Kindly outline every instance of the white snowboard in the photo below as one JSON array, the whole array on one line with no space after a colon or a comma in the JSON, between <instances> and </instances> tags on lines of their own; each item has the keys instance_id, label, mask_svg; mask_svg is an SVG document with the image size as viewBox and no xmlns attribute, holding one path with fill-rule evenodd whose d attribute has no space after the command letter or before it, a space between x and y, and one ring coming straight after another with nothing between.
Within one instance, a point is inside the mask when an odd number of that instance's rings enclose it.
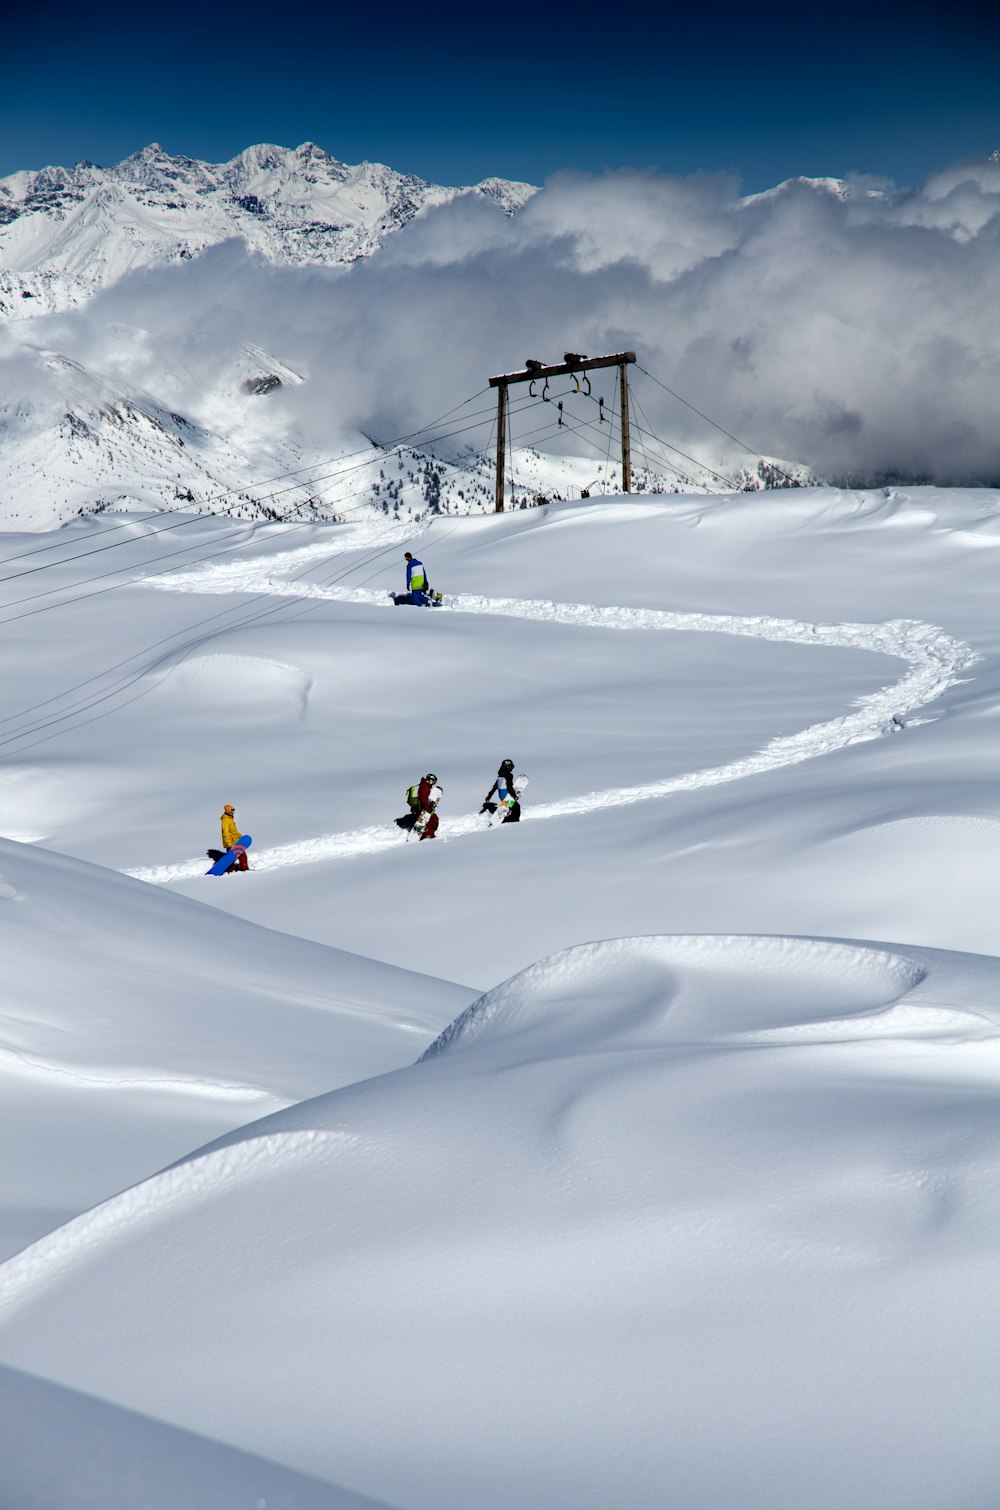
<instances>
[{"instance_id":1,"label":"white snowboard","mask_svg":"<svg viewBox=\"0 0 1000 1510\"><path fill-rule=\"evenodd\" d=\"M513 807L515 798L519 802L523 792L529 781L528 775L519 774L514 777L513 782L514 799L509 797L506 803L498 803L497 809L495 813L488 815L488 826L493 827L500 826L505 820L507 812Z\"/></svg>"}]
</instances>

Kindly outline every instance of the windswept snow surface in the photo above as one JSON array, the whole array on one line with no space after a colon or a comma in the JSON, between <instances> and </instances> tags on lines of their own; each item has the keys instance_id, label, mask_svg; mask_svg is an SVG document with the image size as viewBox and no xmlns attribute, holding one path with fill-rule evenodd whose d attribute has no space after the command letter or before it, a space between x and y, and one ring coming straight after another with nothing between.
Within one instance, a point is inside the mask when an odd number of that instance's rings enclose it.
<instances>
[{"instance_id":1,"label":"windswept snow surface","mask_svg":"<svg viewBox=\"0 0 1000 1510\"><path fill-rule=\"evenodd\" d=\"M507 1510L511 1507L809 1507L987 1505L996 1483L1000 1341L996 1187L1000 1171L998 962L821 940L703 937L621 939L579 947L534 966L476 1002L415 1067L278 1112L73 1222L0 1269L0 1346L10 1363L414 1510Z\"/></svg>"},{"instance_id":2,"label":"windswept snow surface","mask_svg":"<svg viewBox=\"0 0 1000 1510\"><path fill-rule=\"evenodd\" d=\"M0 1024L7 1247L47 1234L0 1266L0 1366L41 1376L84 1424L92 1396L141 1462L149 1416L195 1484L206 1438L233 1451L234 1495L249 1453L330 1486L405 1510L643 1506L990 1510L1000 1469L996 1435L1000 930L998 492L922 489L615 500L413 525L263 526L200 518L169 534L137 517L81 521L55 534L1 536L0 923L5 968ZM439 840L408 844L394 824L407 784L431 768L445 789ZM522 824L484 830L477 812L501 758L531 775ZM254 838L248 876L202 876L224 801ZM448 601L440 612L393 607L408 546ZM46 1406L35 1394L38 1432L10 1446L17 1485L33 1482ZM111 1481L101 1506L133 1510ZM59 1510L91 1510L69 1487Z\"/></svg>"},{"instance_id":3,"label":"windswept snow surface","mask_svg":"<svg viewBox=\"0 0 1000 1510\"><path fill-rule=\"evenodd\" d=\"M0 1161L0 1253L4 1256L76 1213L182 1154L203 1139L309 1095L408 1063L473 994L458 987L241 922L175 897L153 898L149 889L105 869L36 848L0 840L0 927L5 941L0 1042L0 1143L11 1156Z\"/></svg>"},{"instance_id":4,"label":"windswept snow surface","mask_svg":"<svg viewBox=\"0 0 1000 1510\"><path fill-rule=\"evenodd\" d=\"M11 1369L0 1368L0 1494L6 1510L108 1510L121 1505L149 1510L294 1510L392 1510L366 1497L357 1496L262 1459Z\"/></svg>"}]
</instances>

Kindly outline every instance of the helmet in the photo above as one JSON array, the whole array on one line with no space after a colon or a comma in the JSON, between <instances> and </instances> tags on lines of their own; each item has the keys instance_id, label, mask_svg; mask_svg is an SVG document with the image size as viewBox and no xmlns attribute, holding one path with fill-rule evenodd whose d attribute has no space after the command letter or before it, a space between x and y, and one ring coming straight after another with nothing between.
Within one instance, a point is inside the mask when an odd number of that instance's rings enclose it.
<instances>
[{"instance_id":1,"label":"helmet","mask_svg":"<svg viewBox=\"0 0 1000 1510\"><path fill-rule=\"evenodd\" d=\"M506 759L502 761L499 769L503 770L507 769L514 770L514 762L510 759Z\"/></svg>"},{"instance_id":2,"label":"helmet","mask_svg":"<svg viewBox=\"0 0 1000 1510\"><path fill-rule=\"evenodd\" d=\"M436 783L438 778L434 773L427 773L424 779L432 783Z\"/></svg>"},{"instance_id":3,"label":"helmet","mask_svg":"<svg viewBox=\"0 0 1000 1510\"><path fill-rule=\"evenodd\" d=\"M235 810L234 805L230 804L226 804L223 811L230 812L234 812Z\"/></svg>"}]
</instances>

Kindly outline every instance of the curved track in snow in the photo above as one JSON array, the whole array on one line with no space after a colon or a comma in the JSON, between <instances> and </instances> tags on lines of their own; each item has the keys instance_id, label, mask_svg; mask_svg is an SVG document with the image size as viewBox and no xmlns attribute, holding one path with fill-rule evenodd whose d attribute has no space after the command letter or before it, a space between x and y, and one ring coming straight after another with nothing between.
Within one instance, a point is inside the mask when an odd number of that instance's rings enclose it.
<instances>
[{"instance_id":1,"label":"curved track in snow","mask_svg":"<svg viewBox=\"0 0 1000 1510\"><path fill-rule=\"evenodd\" d=\"M899 681L859 699L853 711L773 740L744 758L649 783L595 791L555 802L537 804L526 810L522 822L535 822L620 807L676 793L722 784L804 761L887 733L894 718L924 706L941 696L977 658L969 645L922 621L896 620L873 624L854 623L822 624L766 617L716 615L459 594L434 613L474 613L628 632L687 631L730 634L798 644L867 650L901 658L909 668ZM239 562L158 579L153 585L166 590L217 593L265 591L281 596L363 604L396 612L387 594L362 588L330 587L286 580L274 575L274 558L268 564ZM393 824L379 824L351 831L322 835L256 852L256 871L378 853L406 842L405 835ZM128 870L127 875L161 885L204 874L205 862L201 858L168 865ZM442 838L455 839L484 831L480 813L448 817Z\"/></svg>"}]
</instances>

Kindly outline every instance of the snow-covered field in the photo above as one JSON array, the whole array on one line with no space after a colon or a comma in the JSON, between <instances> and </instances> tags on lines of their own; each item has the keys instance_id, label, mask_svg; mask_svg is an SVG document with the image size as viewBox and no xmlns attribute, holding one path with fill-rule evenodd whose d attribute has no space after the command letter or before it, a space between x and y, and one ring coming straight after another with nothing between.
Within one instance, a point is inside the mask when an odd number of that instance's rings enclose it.
<instances>
[{"instance_id":1,"label":"snow-covered field","mask_svg":"<svg viewBox=\"0 0 1000 1510\"><path fill-rule=\"evenodd\" d=\"M918 488L614 500L414 525L252 526L201 518L175 538L138 519L81 521L53 536L0 536L4 701L0 716L0 1090L0 1246L0 1505L82 1510L169 1505L494 1510L510 1507L988 1510L997 1484L1000 994L999 630L994 607L1000 492ZM445 789L438 840L408 845L394 824L407 785L431 768ZM522 824L485 830L477 809L505 756L530 776ZM224 802L254 839L248 876L204 877ZM405 547L417 551L448 601L440 611L393 607Z\"/></svg>"}]
</instances>

